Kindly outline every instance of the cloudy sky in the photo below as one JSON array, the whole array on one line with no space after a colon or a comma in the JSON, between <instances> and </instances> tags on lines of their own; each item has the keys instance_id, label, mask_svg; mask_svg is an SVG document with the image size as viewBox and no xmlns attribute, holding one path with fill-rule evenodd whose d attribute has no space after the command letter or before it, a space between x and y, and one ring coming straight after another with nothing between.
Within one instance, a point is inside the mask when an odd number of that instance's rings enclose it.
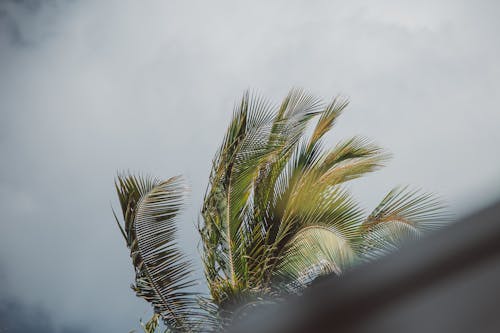
<instances>
[{"instance_id":1,"label":"cloudy sky","mask_svg":"<svg viewBox=\"0 0 500 333\"><path fill-rule=\"evenodd\" d=\"M112 0L108 1L0 0L0 316L0 322L12 332L101 332L126 332L137 327L139 318L149 317L149 306L135 297L129 288L133 274L127 250L111 216L111 205L117 206L112 182L117 170L139 171L163 177L184 174L193 192L182 220L181 245L196 258L198 237L194 228L212 157L220 141L235 102L247 87L278 102L292 86L302 87L328 100L339 93L352 101L328 142L356 134L372 138L395 155L386 169L354 183L350 188L368 210L395 184L412 184L440 194L458 217L486 204L500 195L500 129L500 44L498 39L500 6L498 1L378 1L376 5L371 1L165 1Z\"/></svg>"}]
</instances>

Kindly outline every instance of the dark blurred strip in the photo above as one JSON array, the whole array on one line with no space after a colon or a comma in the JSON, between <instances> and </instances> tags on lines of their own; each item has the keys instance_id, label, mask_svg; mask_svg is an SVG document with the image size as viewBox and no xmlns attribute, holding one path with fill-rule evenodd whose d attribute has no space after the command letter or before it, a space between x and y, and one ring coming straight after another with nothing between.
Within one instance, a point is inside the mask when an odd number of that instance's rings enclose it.
<instances>
[{"instance_id":1,"label":"dark blurred strip","mask_svg":"<svg viewBox=\"0 0 500 333\"><path fill-rule=\"evenodd\" d=\"M307 290L303 296L291 298L286 304L267 308L236 325L230 332L236 333L259 332L263 333L340 332L500 332L500 202L423 239L408 245L399 251L372 263L360 266L340 277L328 277Z\"/></svg>"}]
</instances>

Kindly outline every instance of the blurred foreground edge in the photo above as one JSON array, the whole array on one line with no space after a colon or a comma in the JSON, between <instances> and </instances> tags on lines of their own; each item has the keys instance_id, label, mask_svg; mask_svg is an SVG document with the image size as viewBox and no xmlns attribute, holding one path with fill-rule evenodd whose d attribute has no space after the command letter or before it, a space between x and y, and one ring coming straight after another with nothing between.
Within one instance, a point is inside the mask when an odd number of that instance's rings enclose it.
<instances>
[{"instance_id":1,"label":"blurred foreground edge","mask_svg":"<svg viewBox=\"0 0 500 333\"><path fill-rule=\"evenodd\" d=\"M301 296L292 297L286 303L264 308L237 323L229 332L234 333L363 332L420 332L500 332L500 201L493 205L467 217L425 238L410 244L399 251L374 262L360 266L346 273L340 278L334 276L325 278L311 287Z\"/></svg>"}]
</instances>

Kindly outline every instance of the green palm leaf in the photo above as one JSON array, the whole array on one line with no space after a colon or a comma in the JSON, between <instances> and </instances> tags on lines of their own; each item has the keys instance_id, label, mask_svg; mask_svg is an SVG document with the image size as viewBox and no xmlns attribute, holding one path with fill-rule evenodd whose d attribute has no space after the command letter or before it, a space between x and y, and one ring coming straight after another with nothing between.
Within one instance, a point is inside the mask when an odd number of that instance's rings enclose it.
<instances>
[{"instance_id":1,"label":"green palm leaf","mask_svg":"<svg viewBox=\"0 0 500 333\"><path fill-rule=\"evenodd\" d=\"M274 273L278 282L289 292L297 292L303 289L307 286L318 276L329 274L333 273L339 275L356 260L357 255L352 243L335 229L323 226L310 226L303 229L296 233L287 245L283 256Z\"/></svg>"},{"instance_id":2,"label":"green palm leaf","mask_svg":"<svg viewBox=\"0 0 500 333\"><path fill-rule=\"evenodd\" d=\"M430 193L426 193L420 190L412 190L407 187L397 187L390 191L362 224L361 231L361 236L363 240L362 252L362 256L370 258L378 256L394 250L401 246L405 241L418 238L424 234L442 227L450 221L450 216L446 211L445 206L440 199Z\"/></svg>"},{"instance_id":3,"label":"green palm leaf","mask_svg":"<svg viewBox=\"0 0 500 333\"><path fill-rule=\"evenodd\" d=\"M292 89L281 104L276 105L247 92L235 108L223 141L214 158L201 213L202 219L199 224L203 263L210 296L205 298L189 291L195 282L190 278L191 267L176 244L176 217L181 206L184 188L178 176L165 181L147 177L119 176L116 185L124 219L124 226L117 222L130 250L136 273L135 289L138 295L152 303L156 313L162 317L170 330L179 332L220 330L236 316L244 316L256 305L283 294L299 292L319 276L330 273L339 274L361 260L374 258L397 248L404 242L440 227L449 220L440 201L430 194L401 188L393 189L367 218L345 186L347 182L379 169L390 158L386 152L369 140L356 136L340 142L328 150L324 148L324 137L333 127L349 102L336 97L329 105L300 89ZM317 122L309 127L311 120Z\"/></svg>"},{"instance_id":4,"label":"green palm leaf","mask_svg":"<svg viewBox=\"0 0 500 333\"><path fill-rule=\"evenodd\" d=\"M137 177L130 175L118 175L116 185L124 219L123 233L130 251L136 275L134 289L136 294L152 304L155 312L160 315L169 328L175 331L191 332L194 324L201 316L197 305L196 294L187 290L196 284L191 278L191 266L179 249L176 242L176 223L175 219L182 205L186 189L180 177L174 177L164 181L148 177Z\"/></svg>"},{"instance_id":5,"label":"green palm leaf","mask_svg":"<svg viewBox=\"0 0 500 333\"><path fill-rule=\"evenodd\" d=\"M282 285L283 281L293 285L295 279L299 286L303 287L313 279L303 280L297 278L305 275L312 278L314 274L321 275L331 273L339 274L347 267L355 263L356 253L356 247L359 240L359 228L364 214L346 190L321 183L308 182L309 187L303 186L301 191L293 197L280 225L280 230L275 239L275 264L271 272Z\"/></svg>"},{"instance_id":6,"label":"green palm leaf","mask_svg":"<svg viewBox=\"0 0 500 333\"><path fill-rule=\"evenodd\" d=\"M206 273L210 284L221 284L220 273L231 283L223 288L238 290L246 288L251 270L249 266L248 245L263 242L259 238L260 232L264 232L262 223L255 224L251 216L254 208L261 204L261 211L267 210L265 200L259 199L272 193L272 186L261 187L255 184L271 183L279 171L275 169L290 153L292 148L297 143L306 127L307 120L316 114L318 100L299 90L291 92L277 111L269 104L246 93L235 112L222 145L215 159L202 213L205 224L201 231L204 244ZM219 242L220 246L212 246L210 240Z\"/></svg>"}]
</instances>

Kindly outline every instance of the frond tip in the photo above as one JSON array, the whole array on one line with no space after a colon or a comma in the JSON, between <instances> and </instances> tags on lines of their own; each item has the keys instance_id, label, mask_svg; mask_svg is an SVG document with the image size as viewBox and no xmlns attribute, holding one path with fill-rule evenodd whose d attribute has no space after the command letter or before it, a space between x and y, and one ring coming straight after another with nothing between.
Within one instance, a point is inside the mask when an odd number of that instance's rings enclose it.
<instances>
[{"instance_id":1,"label":"frond tip","mask_svg":"<svg viewBox=\"0 0 500 333\"><path fill-rule=\"evenodd\" d=\"M412 190L407 187L396 187L388 193L363 223L361 233L363 239L364 251L364 256L377 256L388 252L398 248L405 241L409 239L415 239L428 232L441 228L449 222L451 217L447 212L445 206L441 200L431 193L427 193L420 190Z\"/></svg>"}]
</instances>

